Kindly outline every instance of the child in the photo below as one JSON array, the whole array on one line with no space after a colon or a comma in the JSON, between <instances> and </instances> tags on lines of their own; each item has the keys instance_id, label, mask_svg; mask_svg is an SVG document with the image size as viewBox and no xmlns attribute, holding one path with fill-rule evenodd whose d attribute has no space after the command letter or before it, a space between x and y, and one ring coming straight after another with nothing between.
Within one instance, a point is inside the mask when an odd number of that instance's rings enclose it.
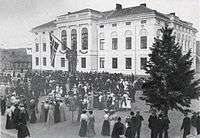
<instances>
[{"instance_id":1,"label":"child","mask_svg":"<svg viewBox=\"0 0 200 138\"><path fill-rule=\"evenodd\" d=\"M30 133L26 125L20 122L17 127L18 133L17 134L17 138L26 138L27 136L30 137Z\"/></svg>"}]
</instances>

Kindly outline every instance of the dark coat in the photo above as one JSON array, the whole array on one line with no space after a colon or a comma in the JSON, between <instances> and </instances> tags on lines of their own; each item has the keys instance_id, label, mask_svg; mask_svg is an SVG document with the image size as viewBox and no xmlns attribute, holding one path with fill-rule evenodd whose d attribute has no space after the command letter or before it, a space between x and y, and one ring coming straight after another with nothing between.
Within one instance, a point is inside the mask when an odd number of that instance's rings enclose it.
<instances>
[{"instance_id":1,"label":"dark coat","mask_svg":"<svg viewBox=\"0 0 200 138\"><path fill-rule=\"evenodd\" d=\"M13 116L13 121L16 127L17 127L17 126L19 122L20 109L18 108L17 107L14 111Z\"/></svg>"},{"instance_id":2,"label":"dark coat","mask_svg":"<svg viewBox=\"0 0 200 138\"><path fill-rule=\"evenodd\" d=\"M128 138L133 138L133 132L131 127L128 127L125 132L125 137Z\"/></svg>"},{"instance_id":3,"label":"dark coat","mask_svg":"<svg viewBox=\"0 0 200 138\"><path fill-rule=\"evenodd\" d=\"M191 122L189 117L185 117L183 120L183 122L181 128L182 129L184 130L184 134L189 135L190 134Z\"/></svg>"},{"instance_id":4,"label":"dark coat","mask_svg":"<svg viewBox=\"0 0 200 138\"><path fill-rule=\"evenodd\" d=\"M158 120L157 116L153 116L151 115L148 120L149 124L148 127L151 129L157 129L158 125Z\"/></svg>"},{"instance_id":5,"label":"dark coat","mask_svg":"<svg viewBox=\"0 0 200 138\"><path fill-rule=\"evenodd\" d=\"M123 123L119 122L116 122L118 123L114 123L116 124L114 125L111 137L114 138L121 138L119 136L124 134L124 127Z\"/></svg>"},{"instance_id":6,"label":"dark coat","mask_svg":"<svg viewBox=\"0 0 200 138\"><path fill-rule=\"evenodd\" d=\"M25 125L21 123L20 122L17 128L18 131L17 136L19 138L24 138L31 135L30 134L30 133L26 125Z\"/></svg>"},{"instance_id":7,"label":"dark coat","mask_svg":"<svg viewBox=\"0 0 200 138\"><path fill-rule=\"evenodd\" d=\"M196 121L197 134L199 135L200 133L200 116L197 116Z\"/></svg>"}]
</instances>

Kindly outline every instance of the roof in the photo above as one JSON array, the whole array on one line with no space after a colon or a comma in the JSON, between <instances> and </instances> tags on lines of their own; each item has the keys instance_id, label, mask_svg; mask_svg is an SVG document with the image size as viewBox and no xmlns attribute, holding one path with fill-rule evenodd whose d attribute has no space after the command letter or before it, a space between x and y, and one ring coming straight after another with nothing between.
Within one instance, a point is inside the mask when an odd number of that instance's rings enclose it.
<instances>
[{"instance_id":1,"label":"roof","mask_svg":"<svg viewBox=\"0 0 200 138\"><path fill-rule=\"evenodd\" d=\"M96 14L102 14L102 12L88 8L85 9L84 9L77 11L73 12L69 12L66 14L64 14L57 17L59 17L69 15L80 13L89 12Z\"/></svg>"},{"instance_id":2,"label":"roof","mask_svg":"<svg viewBox=\"0 0 200 138\"><path fill-rule=\"evenodd\" d=\"M56 27L56 23L54 22L57 20L53 20L53 21L48 22L44 24L38 26L32 29L32 31L37 31L42 29L46 30L44 29L48 29Z\"/></svg>"},{"instance_id":3,"label":"roof","mask_svg":"<svg viewBox=\"0 0 200 138\"><path fill-rule=\"evenodd\" d=\"M146 7L147 6L137 6L135 7L124 8L119 10L115 10L107 11L103 12L103 16L102 19L107 19L126 16L137 14L150 13L154 13L159 16L166 18L169 18L163 14L151 9Z\"/></svg>"},{"instance_id":4,"label":"roof","mask_svg":"<svg viewBox=\"0 0 200 138\"><path fill-rule=\"evenodd\" d=\"M0 57L2 62L10 61L11 62L24 62L22 63L27 62L25 63L29 62L29 64L32 60L32 56L27 54L26 49L27 48L20 48L16 49L0 49L1 56Z\"/></svg>"}]
</instances>

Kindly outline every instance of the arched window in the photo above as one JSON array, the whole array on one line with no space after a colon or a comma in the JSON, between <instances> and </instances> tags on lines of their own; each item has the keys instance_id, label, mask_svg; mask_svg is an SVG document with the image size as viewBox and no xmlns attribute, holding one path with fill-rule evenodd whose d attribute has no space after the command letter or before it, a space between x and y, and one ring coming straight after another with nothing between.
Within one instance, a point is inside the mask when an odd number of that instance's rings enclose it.
<instances>
[{"instance_id":1,"label":"arched window","mask_svg":"<svg viewBox=\"0 0 200 138\"><path fill-rule=\"evenodd\" d=\"M62 30L61 35L62 46L62 50L65 50L67 46L67 35L66 30Z\"/></svg>"},{"instance_id":2,"label":"arched window","mask_svg":"<svg viewBox=\"0 0 200 138\"><path fill-rule=\"evenodd\" d=\"M112 32L111 34L112 42L112 50L117 50L118 48L118 38L116 37L118 37L116 32Z\"/></svg>"},{"instance_id":3,"label":"arched window","mask_svg":"<svg viewBox=\"0 0 200 138\"><path fill-rule=\"evenodd\" d=\"M125 47L126 45L125 49L131 49L132 47L132 32L129 30L128 29L125 33Z\"/></svg>"},{"instance_id":4,"label":"arched window","mask_svg":"<svg viewBox=\"0 0 200 138\"><path fill-rule=\"evenodd\" d=\"M147 49L147 36L148 34L146 29L142 29L140 32L140 48L143 49Z\"/></svg>"},{"instance_id":5,"label":"arched window","mask_svg":"<svg viewBox=\"0 0 200 138\"><path fill-rule=\"evenodd\" d=\"M77 50L77 33L76 29L72 29L71 32L71 49L73 50Z\"/></svg>"},{"instance_id":6,"label":"arched window","mask_svg":"<svg viewBox=\"0 0 200 138\"><path fill-rule=\"evenodd\" d=\"M81 38L82 46L82 50L87 50L88 48L88 29L87 28L83 28L81 32Z\"/></svg>"}]
</instances>

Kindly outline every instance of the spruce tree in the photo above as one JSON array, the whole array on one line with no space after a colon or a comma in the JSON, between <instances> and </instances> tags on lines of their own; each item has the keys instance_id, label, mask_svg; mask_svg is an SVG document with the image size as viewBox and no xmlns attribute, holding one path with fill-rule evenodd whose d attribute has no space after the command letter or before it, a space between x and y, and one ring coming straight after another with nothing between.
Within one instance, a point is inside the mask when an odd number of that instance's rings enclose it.
<instances>
[{"instance_id":1,"label":"spruce tree","mask_svg":"<svg viewBox=\"0 0 200 138\"><path fill-rule=\"evenodd\" d=\"M177 43L175 43L175 36L172 35L173 29L167 26L161 29L162 35L161 39L157 38L154 38L154 42L152 47L150 48L151 52L149 55L149 60L146 66L146 73L150 76L143 86L143 94L140 98L146 101L146 103L161 111L169 112L167 111L175 109L182 112L189 111L190 104L192 99L198 98L199 94L199 80L194 80L195 71L191 69L193 59L192 59L190 50L185 54L183 54L181 46Z\"/></svg>"}]
</instances>

